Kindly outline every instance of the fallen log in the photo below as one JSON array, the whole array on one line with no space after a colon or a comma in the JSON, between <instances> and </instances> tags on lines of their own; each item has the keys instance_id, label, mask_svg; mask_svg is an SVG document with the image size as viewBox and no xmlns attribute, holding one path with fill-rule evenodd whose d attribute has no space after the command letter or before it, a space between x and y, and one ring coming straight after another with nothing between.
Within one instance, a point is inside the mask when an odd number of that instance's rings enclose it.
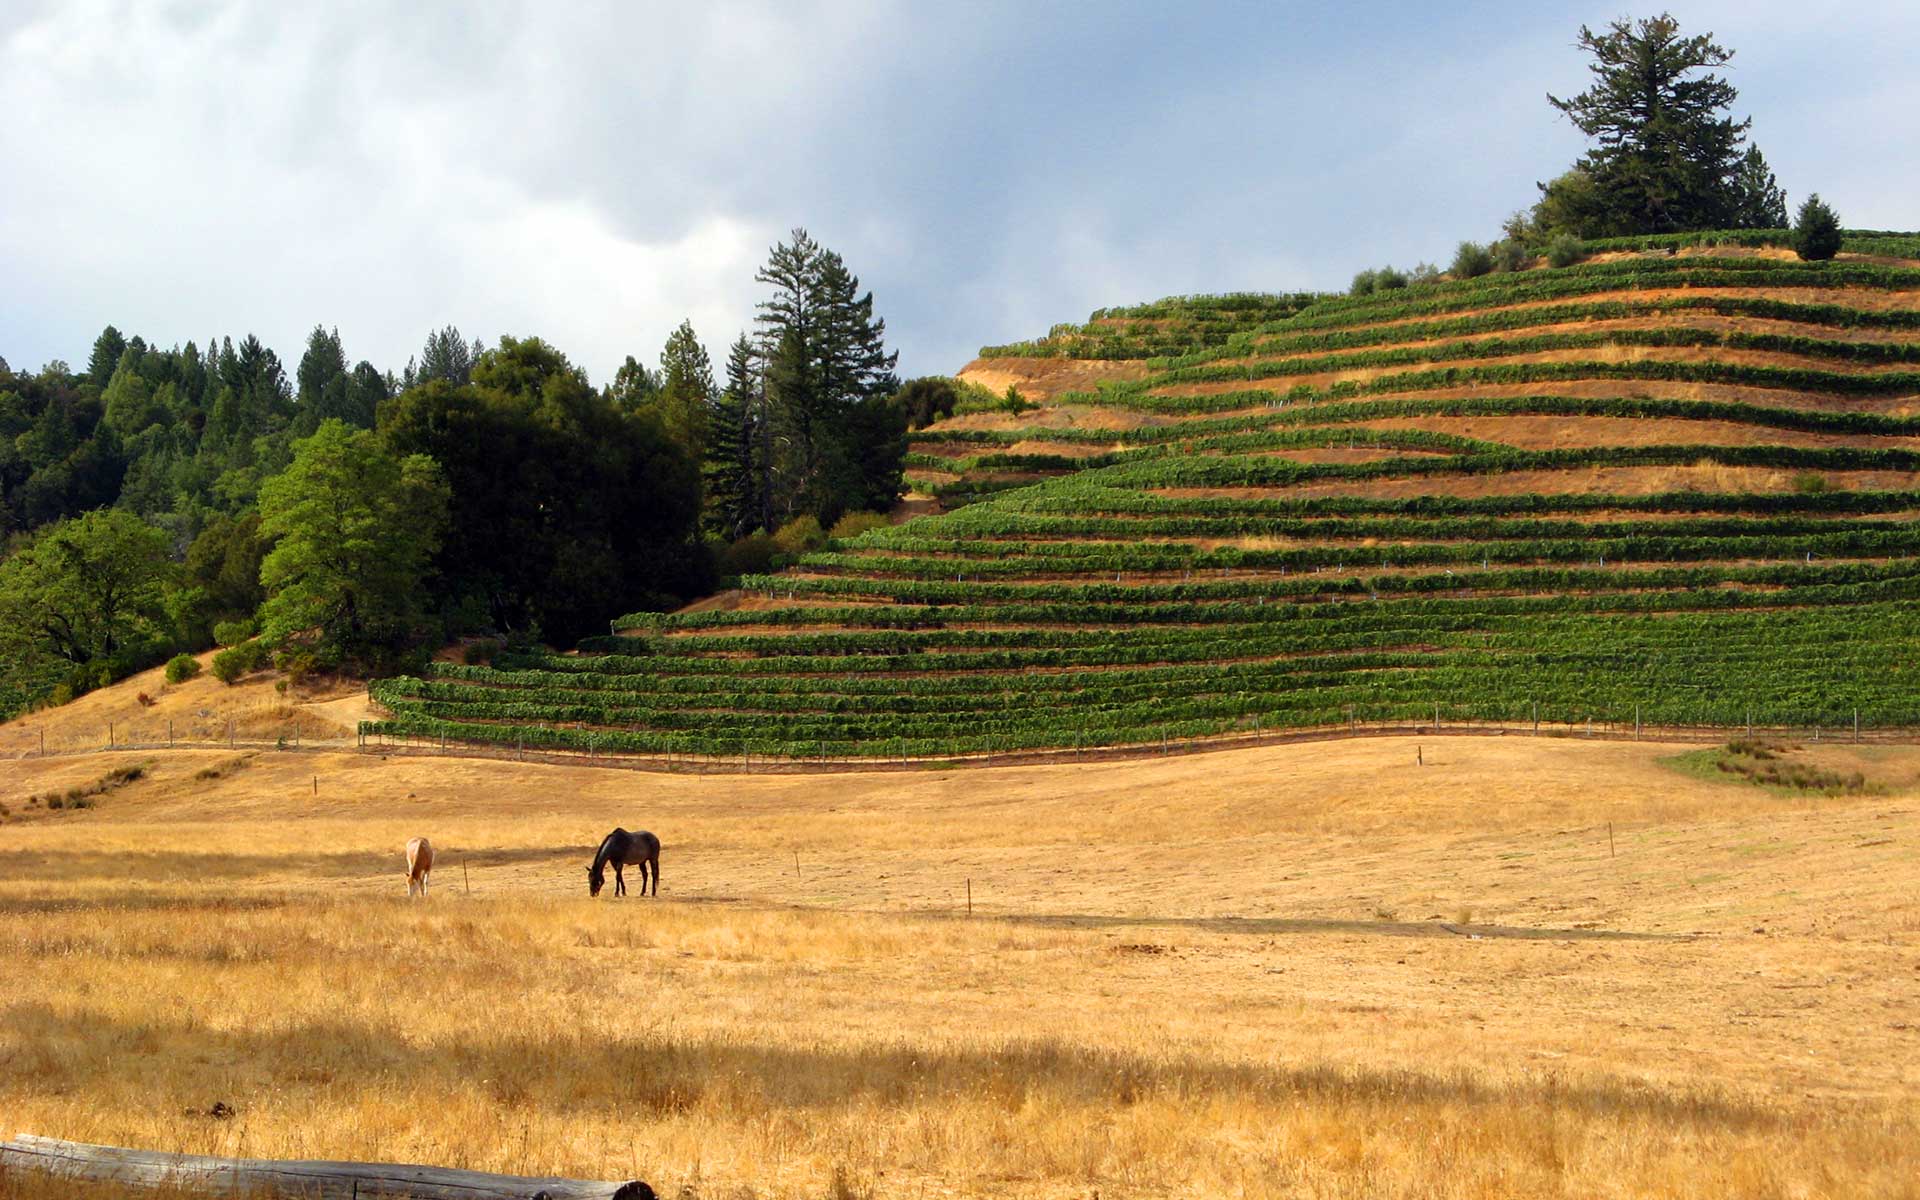
<instances>
[{"instance_id":1,"label":"fallen log","mask_svg":"<svg viewBox=\"0 0 1920 1200\"><path fill-rule=\"evenodd\" d=\"M654 1191L642 1181L615 1182L503 1175L408 1164L234 1158L154 1152L73 1142L22 1134L0 1144L0 1172L35 1171L72 1179L135 1187L186 1187L233 1195L298 1200L656 1200Z\"/></svg>"}]
</instances>

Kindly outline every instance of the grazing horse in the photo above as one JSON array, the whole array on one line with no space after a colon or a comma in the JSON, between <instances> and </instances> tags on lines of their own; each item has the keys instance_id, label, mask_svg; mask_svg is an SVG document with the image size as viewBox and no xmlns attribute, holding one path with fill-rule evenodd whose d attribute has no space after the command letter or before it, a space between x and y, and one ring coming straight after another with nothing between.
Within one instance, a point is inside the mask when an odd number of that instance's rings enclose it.
<instances>
[{"instance_id":1,"label":"grazing horse","mask_svg":"<svg viewBox=\"0 0 1920 1200\"><path fill-rule=\"evenodd\" d=\"M433 865L434 853L430 842L425 837L416 837L408 840L405 847L408 884L408 897L412 898L416 893L422 898L427 898L428 878Z\"/></svg>"},{"instance_id":2,"label":"grazing horse","mask_svg":"<svg viewBox=\"0 0 1920 1200\"><path fill-rule=\"evenodd\" d=\"M647 895L649 870L652 878L652 895L657 896L659 869L660 842L656 836L646 831L630 832L617 827L600 844L593 864L588 870L591 896L597 896L604 885L604 869L610 862L614 869L616 880L615 896L626 895L622 870L625 865L640 865L642 895Z\"/></svg>"}]
</instances>

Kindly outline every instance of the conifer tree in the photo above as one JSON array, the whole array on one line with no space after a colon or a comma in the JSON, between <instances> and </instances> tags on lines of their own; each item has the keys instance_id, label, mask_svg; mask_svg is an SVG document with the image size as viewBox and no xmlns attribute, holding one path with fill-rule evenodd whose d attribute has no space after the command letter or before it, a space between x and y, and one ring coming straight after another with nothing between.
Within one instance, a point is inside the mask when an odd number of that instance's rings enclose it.
<instances>
[{"instance_id":1,"label":"conifer tree","mask_svg":"<svg viewBox=\"0 0 1920 1200\"><path fill-rule=\"evenodd\" d=\"M709 355L698 339L689 321L684 321L668 338L660 357L659 389L648 405L657 413L666 432L698 462L704 458L709 410L716 394Z\"/></svg>"},{"instance_id":2,"label":"conifer tree","mask_svg":"<svg viewBox=\"0 0 1920 1200\"><path fill-rule=\"evenodd\" d=\"M1733 225L1740 228L1779 229L1788 226L1786 197L1758 147L1749 145L1741 160L1733 184L1734 200Z\"/></svg>"},{"instance_id":3,"label":"conifer tree","mask_svg":"<svg viewBox=\"0 0 1920 1200\"><path fill-rule=\"evenodd\" d=\"M1799 209L1792 233L1793 248L1801 259L1811 261L1831 260L1841 247L1842 235L1838 214L1815 194L1810 195Z\"/></svg>"},{"instance_id":4,"label":"conifer tree","mask_svg":"<svg viewBox=\"0 0 1920 1200\"><path fill-rule=\"evenodd\" d=\"M1725 115L1738 94L1732 84L1710 70L1728 62L1734 54L1713 42L1711 34L1682 38L1677 21L1667 14L1635 22L1616 20L1602 33L1582 26L1578 44L1592 54L1593 87L1567 100L1548 95L1549 102L1595 143L1576 165L1593 185L1592 209L1580 214L1578 234L1593 236L1727 227L1736 218L1734 180L1742 165L1742 145L1751 123Z\"/></svg>"},{"instance_id":5,"label":"conifer tree","mask_svg":"<svg viewBox=\"0 0 1920 1200\"><path fill-rule=\"evenodd\" d=\"M743 332L730 348L726 368L726 387L716 395L709 413L708 432L702 469L704 492L703 524L708 531L731 541L745 535L763 520L757 454L757 402L760 395L760 374L755 347Z\"/></svg>"}]
</instances>

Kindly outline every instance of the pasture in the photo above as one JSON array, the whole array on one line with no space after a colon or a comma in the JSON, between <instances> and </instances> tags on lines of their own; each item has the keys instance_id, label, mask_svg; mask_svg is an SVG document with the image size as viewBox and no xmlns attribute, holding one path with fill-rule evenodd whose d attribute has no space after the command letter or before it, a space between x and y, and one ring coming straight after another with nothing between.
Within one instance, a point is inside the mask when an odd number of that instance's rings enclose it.
<instances>
[{"instance_id":1,"label":"pasture","mask_svg":"<svg viewBox=\"0 0 1920 1200\"><path fill-rule=\"evenodd\" d=\"M664 1197L1111 1197L1914 1196L1920 1118L1920 747L1806 747L1786 754L1815 778L1862 779L1841 795L1759 784L1712 766L1696 748L1510 737L1424 739L1377 739L1261 748L1191 758L942 772L706 777L476 760L204 750L10 760L0 782L0 1137L25 1132L162 1150L412 1161L487 1170L650 1180ZM585 867L615 824L661 834L661 898L588 899ZM408 903L401 846L416 834L433 840L432 899ZM132 766L146 769L79 810L28 803ZM16 1177L0 1181L5 1200L85 1194Z\"/></svg>"}]
</instances>

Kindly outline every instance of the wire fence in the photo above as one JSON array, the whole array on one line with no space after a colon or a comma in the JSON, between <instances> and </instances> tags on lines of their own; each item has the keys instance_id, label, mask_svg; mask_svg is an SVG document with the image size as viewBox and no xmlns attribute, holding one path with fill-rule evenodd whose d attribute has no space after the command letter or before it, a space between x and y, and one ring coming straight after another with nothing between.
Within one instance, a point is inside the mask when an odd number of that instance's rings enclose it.
<instances>
[{"instance_id":1,"label":"wire fence","mask_svg":"<svg viewBox=\"0 0 1920 1200\"><path fill-rule=\"evenodd\" d=\"M1051 747L958 748L945 753L891 751L880 741L869 754L807 753L803 745L789 752L644 752L470 740L450 736L370 731L368 721L349 734L336 724L265 705L217 720L105 722L93 737L66 727L54 738L41 729L37 742L13 758L44 758L118 752L233 750L454 757L691 773L782 773L946 769L1135 760L1307 742L1384 737L1539 737L1567 740L1715 744L1746 737L1809 744L1899 744L1920 742L1920 725L1877 723L1857 712L1824 720L1771 720L1757 713L1736 724L1664 724L1628 719L1541 720L1452 717L1440 705L1430 719L1367 720L1356 717L1340 723L1307 727L1261 728L1115 744L1092 741Z\"/></svg>"}]
</instances>

